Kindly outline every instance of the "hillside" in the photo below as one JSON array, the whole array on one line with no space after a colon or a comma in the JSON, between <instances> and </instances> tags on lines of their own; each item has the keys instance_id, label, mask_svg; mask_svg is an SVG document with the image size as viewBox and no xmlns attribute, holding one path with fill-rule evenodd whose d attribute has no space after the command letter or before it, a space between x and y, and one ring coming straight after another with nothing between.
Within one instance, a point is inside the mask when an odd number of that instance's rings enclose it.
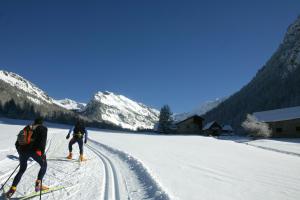
<instances>
[{"instance_id":1,"label":"hillside","mask_svg":"<svg viewBox=\"0 0 300 200\"><path fill-rule=\"evenodd\" d=\"M257 73L250 83L245 86L239 91L233 95L214 109L203 116L208 121L216 120L220 123L225 124L231 124L234 128L240 132L243 132L241 125L248 113L272 109L276 109L285 107L298 106L300 105L300 31L300 17L289 27L283 41L277 50L262 68Z\"/></svg>"}]
</instances>

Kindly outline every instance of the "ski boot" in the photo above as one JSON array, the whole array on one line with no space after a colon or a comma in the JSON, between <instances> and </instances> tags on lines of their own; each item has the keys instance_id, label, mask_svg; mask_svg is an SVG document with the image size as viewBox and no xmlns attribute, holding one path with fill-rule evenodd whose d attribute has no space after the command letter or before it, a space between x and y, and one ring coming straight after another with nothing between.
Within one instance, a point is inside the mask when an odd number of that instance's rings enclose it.
<instances>
[{"instance_id":1,"label":"ski boot","mask_svg":"<svg viewBox=\"0 0 300 200\"><path fill-rule=\"evenodd\" d=\"M70 159L71 161L72 157L72 153L71 151L67 157L67 159Z\"/></svg>"},{"instance_id":2,"label":"ski boot","mask_svg":"<svg viewBox=\"0 0 300 200\"><path fill-rule=\"evenodd\" d=\"M16 187L15 186L11 186L9 190L5 195L5 196L7 199L11 198L14 193L15 193L16 189Z\"/></svg>"},{"instance_id":3,"label":"ski boot","mask_svg":"<svg viewBox=\"0 0 300 200\"><path fill-rule=\"evenodd\" d=\"M50 188L44 185L41 185L41 180L36 180L35 185L35 191L38 192L41 190L44 191L44 190L48 190Z\"/></svg>"},{"instance_id":4,"label":"ski boot","mask_svg":"<svg viewBox=\"0 0 300 200\"><path fill-rule=\"evenodd\" d=\"M83 154L80 154L79 161L82 162L87 160L87 159L83 157Z\"/></svg>"}]
</instances>

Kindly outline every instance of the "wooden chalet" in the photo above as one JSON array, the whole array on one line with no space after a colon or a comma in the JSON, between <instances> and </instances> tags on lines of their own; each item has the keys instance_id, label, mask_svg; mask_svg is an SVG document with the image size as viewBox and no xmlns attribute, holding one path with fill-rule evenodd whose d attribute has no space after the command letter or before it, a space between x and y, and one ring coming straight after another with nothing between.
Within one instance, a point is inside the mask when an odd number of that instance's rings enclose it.
<instances>
[{"instance_id":1,"label":"wooden chalet","mask_svg":"<svg viewBox=\"0 0 300 200\"><path fill-rule=\"evenodd\" d=\"M298 107L292 107L280 109L258 112L253 113L253 117L254 115L259 121L267 123L272 131L272 137L300 137L300 106L296 106Z\"/></svg>"},{"instance_id":2,"label":"wooden chalet","mask_svg":"<svg viewBox=\"0 0 300 200\"><path fill-rule=\"evenodd\" d=\"M221 134L222 132L222 126L215 121L213 121L211 122L206 124L203 129L204 134L207 135L217 136Z\"/></svg>"},{"instance_id":3,"label":"wooden chalet","mask_svg":"<svg viewBox=\"0 0 300 200\"><path fill-rule=\"evenodd\" d=\"M176 132L179 134L202 134L203 123L204 119L201 117L197 115L193 115L193 116L187 118L183 120L176 123Z\"/></svg>"}]
</instances>

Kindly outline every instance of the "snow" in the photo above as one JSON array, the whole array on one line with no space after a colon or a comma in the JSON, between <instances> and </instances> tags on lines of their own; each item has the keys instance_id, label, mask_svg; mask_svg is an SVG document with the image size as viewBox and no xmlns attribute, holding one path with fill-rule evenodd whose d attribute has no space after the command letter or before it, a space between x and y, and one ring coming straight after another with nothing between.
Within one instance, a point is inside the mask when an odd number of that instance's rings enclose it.
<instances>
[{"instance_id":1,"label":"snow","mask_svg":"<svg viewBox=\"0 0 300 200\"><path fill-rule=\"evenodd\" d=\"M298 200L300 196L300 169L300 139L272 140L261 140L251 141L246 138L225 137L218 139L210 137L196 136L172 136L149 134L132 134L114 131L93 129L89 129L90 139L85 147L85 155L89 160L81 164L75 161L64 161L63 159L67 154L67 141L65 137L69 127L58 125L49 124L48 150L48 169L44 182L49 185L63 185L68 187L64 190L45 195L43 199L130 199L134 200L147 199L180 199L196 200L200 199L211 200L263 200L267 199L278 200ZM0 183L3 183L17 164L17 155L13 146L16 138L16 134L27 122L22 125L19 121L15 124L3 122L0 126L0 156ZM22 194L30 192L39 167L32 161L18 188L16 198ZM78 156L78 149L75 144L74 149L75 160Z\"/></svg>"},{"instance_id":2,"label":"snow","mask_svg":"<svg viewBox=\"0 0 300 200\"><path fill-rule=\"evenodd\" d=\"M59 100L55 100L47 95L46 92L45 92L32 83L21 76L17 74L10 72L0 70L0 80L4 81L12 86L17 88L29 94L25 97L32 102L38 105L42 104L42 101L46 102L50 104L55 104L63 108L65 108L69 110L83 110L86 105L86 104L82 103L78 103L72 100L68 99Z\"/></svg>"},{"instance_id":3,"label":"snow","mask_svg":"<svg viewBox=\"0 0 300 200\"><path fill-rule=\"evenodd\" d=\"M112 123L123 128L131 129L136 131L138 128L151 129L155 126L154 125L158 120L159 112L155 109L150 108L140 103L134 101L122 95L118 95L111 92L105 91L107 92L97 92L94 96L93 101L100 103L101 108L104 112L99 113L104 121L107 121Z\"/></svg>"},{"instance_id":4,"label":"snow","mask_svg":"<svg viewBox=\"0 0 300 200\"><path fill-rule=\"evenodd\" d=\"M43 91L36 86L34 84L27 80L17 74L14 73L1 70L0 71L0 80L1 80L23 91L32 95L37 98L49 103L51 103L53 102L51 98Z\"/></svg>"},{"instance_id":5,"label":"snow","mask_svg":"<svg viewBox=\"0 0 300 200\"><path fill-rule=\"evenodd\" d=\"M203 198L207 200L214 199L246 199L274 199L299 199L300 195L298 188L300 184L299 174L300 158L298 157L258 148L243 143L239 143L229 140L220 140L213 138L198 136L168 136L110 133L105 132L101 133L92 132L90 137L117 149L126 152L141 161L156 179L163 188L171 195L172 199L195 199Z\"/></svg>"},{"instance_id":6,"label":"snow","mask_svg":"<svg viewBox=\"0 0 300 200\"><path fill-rule=\"evenodd\" d=\"M136 130L139 128L146 129L152 129L157 121L158 121L159 111L146 106L141 103L136 102L122 95L117 95L111 92L100 92L96 93L90 103L96 101L103 105L100 109L104 112L99 111L99 113L93 113L97 116L102 116L96 120L103 120L121 127L129 129ZM73 100L69 99L56 100L49 96L42 90L36 86L32 83L21 76L12 72L8 72L0 69L0 81L7 83L18 90L11 92L15 92L17 96L21 97L22 92L26 93L24 97L32 102L37 105L40 105L46 102L46 103L59 106L64 109L71 110L76 110L82 113L86 109L88 105L84 103L80 103Z\"/></svg>"},{"instance_id":7,"label":"snow","mask_svg":"<svg viewBox=\"0 0 300 200\"><path fill-rule=\"evenodd\" d=\"M298 107L292 107L280 109L266 111L260 112L256 112L252 114L260 121L265 122L285 121L283 120L286 120L296 119L300 118L300 106L296 106Z\"/></svg>"},{"instance_id":8,"label":"snow","mask_svg":"<svg viewBox=\"0 0 300 200\"><path fill-rule=\"evenodd\" d=\"M224 125L222 129L222 130L227 131L233 131L233 129L231 125Z\"/></svg>"},{"instance_id":9,"label":"snow","mask_svg":"<svg viewBox=\"0 0 300 200\"><path fill-rule=\"evenodd\" d=\"M137 113L141 112L146 114L150 114L150 112L146 109L144 108L147 106L140 106L143 105L143 104L135 102L128 98L122 95L115 95L114 93L110 92L99 92L95 95L94 99L106 105L110 106L117 107L121 110L129 110ZM158 111L154 111L157 113L158 115Z\"/></svg>"},{"instance_id":10,"label":"snow","mask_svg":"<svg viewBox=\"0 0 300 200\"><path fill-rule=\"evenodd\" d=\"M34 98L30 96L27 96L27 100L28 99L34 103L40 105L41 103L42 102L38 99Z\"/></svg>"},{"instance_id":11,"label":"snow","mask_svg":"<svg viewBox=\"0 0 300 200\"><path fill-rule=\"evenodd\" d=\"M216 121L214 121L207 123L203 128L203 130L206 130L210 128L215 122Z\"/></svg>"},{"instance_id":12,"label":"snow","mask_svg":"<svg viewBox=\"0 0 300 200\"><path fill-rule=\"evenodd\" d=\"M64 98L66 99L58 100L54 100L54 103L62 107L63 107L68 110L74 110L83 111L85 108L87 104L85 103L80 103L70 99Z\"/></svg>"},{"instance_id":13,"label":"snow","mask_svg":"<svg viewBox=\"0 0 300 200\"><path fill-rule=\"evenodd\" d=\"M251 145L267 149L267 150L276 151L288 154L297 155L299 155L300 157L300 139L276 139L272 140L268 139L259 139L261 140L256 140L248 142L247 143Z\"/></svg>"}]
</instances>

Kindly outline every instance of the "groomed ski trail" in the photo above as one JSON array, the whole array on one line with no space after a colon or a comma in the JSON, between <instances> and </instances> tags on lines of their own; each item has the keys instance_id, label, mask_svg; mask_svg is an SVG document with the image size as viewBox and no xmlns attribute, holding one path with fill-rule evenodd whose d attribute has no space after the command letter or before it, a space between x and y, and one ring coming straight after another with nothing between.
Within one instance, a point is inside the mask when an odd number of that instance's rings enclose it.
<instances>
[{"instance_id":1,"label":"groomed ski trail","mask_svg":"<svg viewBox=\"0 0 300 200\"><path fill-rule=\"evenodd\" d=\"M89 148L93 149L98 156L107 164L109 173L108 177L111 182L110 184L114 184L113 188L110 186L106 187L111 189L110 194L116 193L115 194L116 199L138 200L143 199L163 200L167 200L171 199L169 196L151 175L148 170L144 167L142 163L130 155L122 151L113 148L92 139L89 139ZM104 200L108 200L105 197ZM115 199L113 198L107 198L110 199Z\"/></svg>"},{"instance_id":2,"label":"groomed ski trail","mask_svg":"<svg viewBox=\"0 0 300 200\"><path fill-rule=\"evenodd\" d=\"M87 146L91 151L93 151L102 162L104 166L104 170L103 183L104 187L102 189L102 199L105 200L119 200L120 198L119 188L119 184L117 175L116 170L110 159L99 151L99 150L93 147L89 144L85 146Z\"/></svg>"},{"instance_id":3,"label":"groomed ski trail","mask_svg":"<svg viewBox=\"0 0 300 200\"><path fill-rule=\"evenodd\" d=\"M61 186L65 187L61 190L44 194L42 200L57 200L55 199L70 200L74 199L83 200L87 199L100 200L154 200L158 199L163 200L171 199L158 185L143 166L143 165L129 155L118 151L105 145L90 139L84 148L84 156L88 160L83 162L79 162L79 152L77 143L73 145L73 160L66 159L68 152L68 141L64 138L68 130L62 129L50 128L48 132L47 153L47 163L48 165L47 172L42 183L51 187ZM29 161L27 169L18 185L17 190L13 198L19 199L33 192L35 180L40 167L35 161ZM18 154L7 156L9 169L5 173L1 174L0 180L0 184L5 181L18 163ZM10 186L14 177L18 171L18 169L7 183L6 190ZM39 199L39 197L35 197L31 199Z\"/></svg>"}]
</instances>

